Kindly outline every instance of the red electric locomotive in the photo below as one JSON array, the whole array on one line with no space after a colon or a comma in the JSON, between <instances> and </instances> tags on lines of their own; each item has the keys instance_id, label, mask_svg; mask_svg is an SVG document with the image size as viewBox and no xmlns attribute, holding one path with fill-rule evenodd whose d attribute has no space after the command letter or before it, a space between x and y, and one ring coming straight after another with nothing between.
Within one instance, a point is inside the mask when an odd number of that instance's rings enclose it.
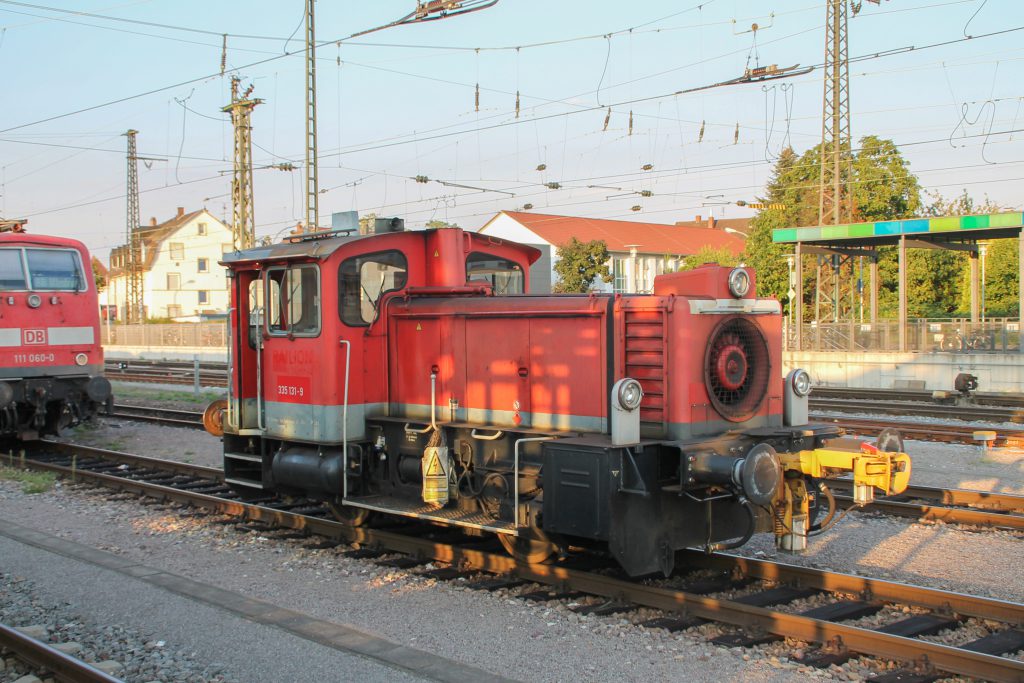
<instances>
[{"instance_id":1,"label":"red electric locomotive","mask_svg":"<svg viewBox=\"0 0 1024 683\"><path fill-rule=\"evenodd\" d=\"M911 468L906 455L843 437L837 427L807 424L808 375L800 370L781 377L781 308L775 299L757 299L752 271L711 266L659 276L650 295L528 295L529 266L540 254L534 248L455 229L402 232L398 219L379 220L375 235L314 234L226 256L232 298L229 397L225 406L211 406L212 432L223 435L225 477L237 490L260 496L269 491L324 499L342 519L358 525L373 511L496 533L512 555L534 563L570 545L607 547L630 575L672 571L677 550L693 546L717 549L740 546L756 531L774 531L782 548L800 550L811 532L828 524L814 522L821 477L852 471L858 501L869 501L875 488L891 493L905 489Z\"/></svg>"},{"instance_id":2,"label":"red electric locomotive","mask_svg":"<svg viewBox=\"0 0 1024 683\"><path fill-rule=\"evenodd\" d=\"M97 293L91 272L90 256L85 246L77 240L24 233L22 221L10 221L0 226L0 417L0 435L31 439L76 423L95 414L99 406L111 401L111 386L103 376L103 352L101 347Z\"/></svg>"}]
</instances>

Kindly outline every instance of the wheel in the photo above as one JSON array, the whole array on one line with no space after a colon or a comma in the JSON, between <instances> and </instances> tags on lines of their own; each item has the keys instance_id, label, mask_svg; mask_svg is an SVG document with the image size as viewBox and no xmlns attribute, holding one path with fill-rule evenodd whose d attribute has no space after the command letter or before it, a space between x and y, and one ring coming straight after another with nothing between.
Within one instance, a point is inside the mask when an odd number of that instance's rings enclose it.
<instances>
[{"instance_id":1,"label":"wheel","mask_svg":"<svg viewBox=\"0 0 1024 683\"><path fill-rule=\"evenodd\" d=\"M371 511L365 508L341 505L340 503L335 503L329 502L327 504L332 513L338 521L353 527L359 527L364 525L370 516Z\"/></svg>"},{"instance_id":2,"label":"wheel","mask_svg":"<svg viewBox=\"0 0 1024 683\"><path fill-rule=\"evenodd\" d=\"M881 431L876 441L877 446L882 452L897 453L902 453L904 446L903 440L901 434L896 429L890 428L886 428Z\"/></svg>"},{"instance_id":3,"label":"wheel","mask_svg":"<svg viewBox=\"0 0 1024 683\"><path fill-rule=\"evenodd\" d=\"M535 564L542 563L558 551L558 546L541 533L539 538L526 534L535 533L527 531L523 535L515 536L508 534L498 534L499 539L504 548L514 559L524 564Z\"/></svg>"},{"instance_id":4,"label":"wheel","mask_svg":"<svg viewBox=\"0 0 1024 683\"><path fill-rule=\"evenodd\" d=\"M942 341L940 343L940 350L948 352L958 351L962 350L962 343L959 337L948 335L943 337Z\"/></svg>"}]
</instances>

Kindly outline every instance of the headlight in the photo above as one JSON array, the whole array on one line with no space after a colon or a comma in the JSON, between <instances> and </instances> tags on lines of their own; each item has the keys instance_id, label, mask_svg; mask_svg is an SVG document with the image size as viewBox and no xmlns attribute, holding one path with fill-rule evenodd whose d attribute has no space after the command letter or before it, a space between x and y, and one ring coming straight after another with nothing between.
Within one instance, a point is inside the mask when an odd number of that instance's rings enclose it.
<instances>
[{"instance_id":1,"label":"headlight","mask_svg":"<svg viewBox=\"0 0 1024 683\"><path fill-rule=\"evenodd\" d=\"M620 407L626 410L632 411L639 407L643 397L643 391L639 382L634 379L624 379L620 385L617 396Z\"/></svg>"},{"instance_id":2,"label":"headlight","mask_svg":"<svg viewBox=\"0 0 1024 683\"><path fill-rule=\"evenodd\" d=\"M27 299L27 303L30 308L37 308L41 305L42 301L41 297L36 294L30 294Z\"/></svg>"},{"instance_id":3,"label":"headlight","mask_svg":"<svg viewBox=\"0 0 1024 683\"><path fill-rule=\"evenodd\" d=\"M749 272L744 268L734 268L730 273L728 279L728 287L730 292L734 297L739 298L746 296L750 289L751 282Z\"/></svg>"},{"instance_id":4,"label":"headlight","mask_svg":"<svg viewBox=\"0 0 1024 683\"><path fill-rule=\"evenodd\" d=\"M83 353L78 353L75 357L75 363L80 366L84 366L88 362L88 358L87 354Z\"/></svg>"},{"instance_id":5,"label":"headlight","mask_svg":"<svg viewBox=\"0 0 1024 683\"><path fill-rule=\"evenodd\" d=\"M807 396L811 390L811 381L808 373L804 369L799 369L792 375L792 386L795 393L801 397Z\"/></svg>"}]
</instances>

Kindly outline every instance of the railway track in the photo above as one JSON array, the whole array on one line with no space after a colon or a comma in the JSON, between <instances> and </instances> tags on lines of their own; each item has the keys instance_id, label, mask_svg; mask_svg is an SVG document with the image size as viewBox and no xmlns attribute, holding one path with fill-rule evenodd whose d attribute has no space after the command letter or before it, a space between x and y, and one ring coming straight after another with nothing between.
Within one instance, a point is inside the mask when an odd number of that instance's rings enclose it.
<instances>
[{"instance_id":1,"label":"railway track","mask_svg":"<svg viewBox=\"0 0 1024 683\"><path fill-rule=\"evenodd\" d=\"M915 658L934 670L995 681L1024 680L1024 661L1006 656L1024 649L1024 604L721 554L686 553L683 562L714 572L693 580L685 576L647 582L624 579L605 565L592 572L587 555L552 564L527 565L490 550L497 543L469 536L450 543L451 530L444 530L437 539L421 526L411 525L412 532L348 526L332 520L320 502L269 499L245 503L224 484L220 470L53 442L40 442L25 464L70 478L227 514L251 523L291 529L361 546L346 554L373 559L399 553L404 557L380 560L411 571L430 561L449 565L418 573L440 580L466 578L468 586L488 591L500 587L522 589L517 595L522 600L574 600L580 613L603 615L625 613L644 607L660 610L664 615L638 624L642 627L682 630L710 621L739 628L712 640L717 644L736 648L788 637L819 645L800 661L809 666L826 666L844 661L856 653L904 662ZM963 628L965 624L1000 624L989 633L954 646L921 639L927 635ZM860 620L877 614L893 618L877 628L869 628ZM549 587L537 591L532 582Z\"/></svg>"},{"instance_id":2,"label":"railway track","mask_svg":"<svg viewBox=\"0 0 1024 683\"><path fill-rule=\"evenodd\" d=\"M887 402L875 400L828 399L815 397L813 392L810 399L810 409L817 412L843 413L853 412L890 415L926 417L960 421L978 421L1024 423L1024 409L1004 406L967 406L915 403Z\"/></svg>"},{"instance_id":3,"label":"railway track","mask_svg":"<svg viewBox=\"0 0 1024 683\"><path fill-rule=\"evenodd\" d=\"M25 662L31 667L45 671L48 675L43 678L51 678L68 683L121 683L120 679L111 676L89 665L83 661L62 652L49 644L31 637L5 624L0 624L0 652L5 650L13 653L14 657Z\"/></svg>"},{"instance_id":4,"label":"railway track","mask_svg":"<svg viewBox=\"0 0 1024 683\"><path fill-rule=\"evenodd\" d=\"M877 498L869 510L906 518L1020 531L1024 531L1024 496L978 491L912 486L899 496ZM144 406L116 405L114 417L179 427L202 429L202 413ZM837 490L837 500L845 507L852 505L852 498L844 493L848 486L843 480L832 480L828 483ZM971 442L971 431L960 433L962 442ZM871 431L840 423L862 435ZM893 423L883 423L874 430L876 434L887 426L891 427ZM903 430L906 438L916 437ZM1001 437L1004 444L1007 437Z\"/></svg>"},{"instance_id":5,"label":"railway track","mask_svg":"<svg viewBox=\"0 0 1024 683\"><path fill-rule=\"evenodd\" d=\"M934 403L933 392L926 390L896 389L868 389L840 387L814 386L812 396L825 399L838 399L867 400L887 402L898 401L905 402ZM971 401L974 405L1024 408L1024 394L996 393L976 393L971 394Z\"/></svg>"}]
</instances>

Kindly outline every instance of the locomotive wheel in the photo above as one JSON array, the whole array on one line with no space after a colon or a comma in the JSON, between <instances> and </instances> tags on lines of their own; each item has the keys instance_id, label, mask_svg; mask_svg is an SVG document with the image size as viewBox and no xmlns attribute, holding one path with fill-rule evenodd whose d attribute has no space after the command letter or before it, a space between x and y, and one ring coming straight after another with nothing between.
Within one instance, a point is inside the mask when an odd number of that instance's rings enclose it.
<instances>
[{"instance_id":1,"label":"locomotive wheel","mask_svg":"<svg viewBox=\"0 0 1024 683\"><path fill-rule=\"evenodd\" d=\"M332 513L338 521L353 527L359 527L365 524L371 513L371 511L365 508L344 505L328 502L327 504Z\"/></svg>"},{"instance_id":2,"label":"locomotive wheel","mask_svg":"<svg viewBox=\"0 0 1024 683\"><path fill-rule=\"evenodd\" d=\"M501 544L510 555L519 562L526 564L537 564L545 561L558 551L558 546L541 533L539 538L525 535L515 536L508 534L497 534Z\"/></svg>"}]
</instances>

